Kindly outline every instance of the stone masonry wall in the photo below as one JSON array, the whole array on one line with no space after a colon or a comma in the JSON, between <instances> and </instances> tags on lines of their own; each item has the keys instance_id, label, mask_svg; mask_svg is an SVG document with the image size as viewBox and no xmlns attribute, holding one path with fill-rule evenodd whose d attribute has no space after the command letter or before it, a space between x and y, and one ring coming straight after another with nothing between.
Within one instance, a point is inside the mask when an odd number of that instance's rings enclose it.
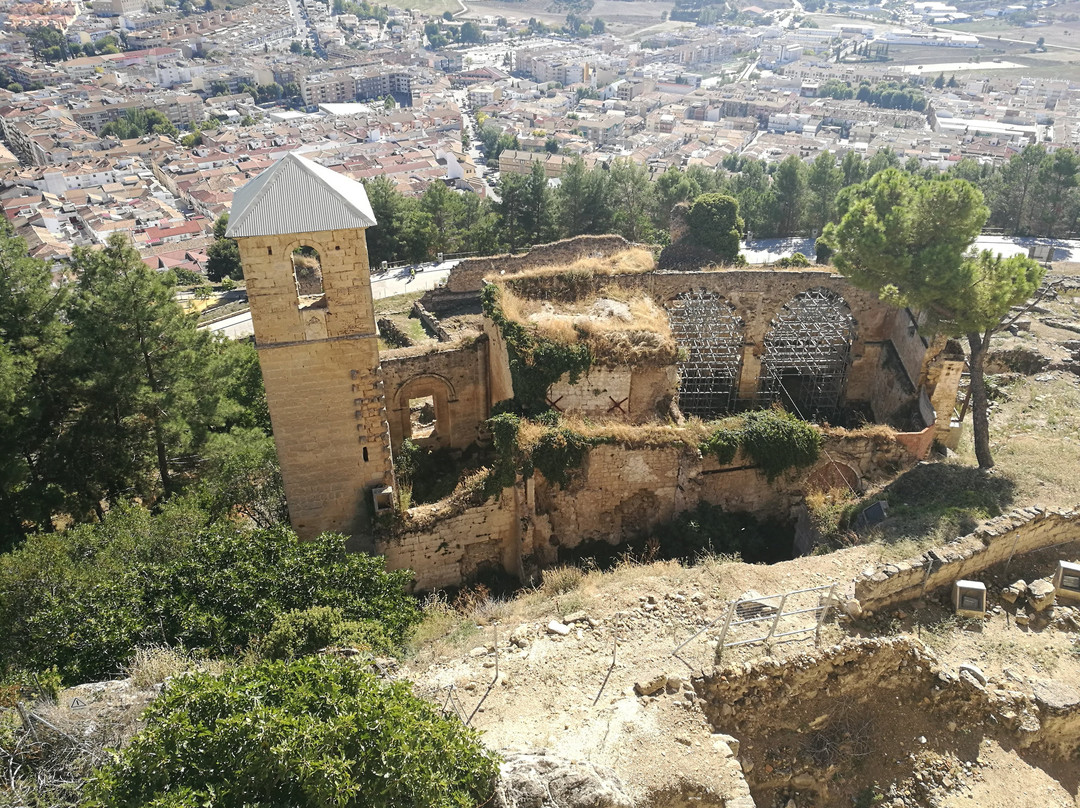
<instances>
[{"instance_id":1,"label":"stone masonry wall","mask_svg":"<svg viewBox=\"0 0 1080 808\"><path fill-rule=\"evenodd\" d=\"M252 313L253 325L292 525L301 538L311 538L326 530L362 537L370 535L371 489L393 484L393 475L364 233L363 229L238 238ZM325 294L319 305L303 305L298 295L290 254L303 244L319 251Z\"/></svg>"},{"instance_id":2,"label":"stone masonry wall","mask_svg":"<svg viewBox=\"0 0 1080 808\"><path fill-rule=\"evenodd\" d=\"M528 252L517 255L506 254L495 256L468 258L463 260L451 270L446 286L447 291L455 293L477 292L481 289L485 277L514 273L540 267L568 264L584 258L603 257L628 249L632 244L619 235L584 235L548 244L534 246Z\"/></svg>"},{"instance_id":3,"label":"stone masonry wall","mask_svg":"<svg viewBox=\"0 0 1080 808\"><path fill-rule=\"evenodd\" d=\"M392 446L396 448L411 431L409 400L431 395L434 399L437 420L434 435L425 439L414 439L417 443L442 448L465 448L477 440L478 430L489 414L487 381L488 341L484 336L473 340L441 344L437 350L427 347L384 352L382 356L382 371Z\"/></svg>"},{"instance_id":4,"label":"stone masonry wall","mask_svg":"<svg viewBox=\"0 0 1080 808\"><path fill-rule=\"evenodd\" d=\"M965 578L971 578L991 566L1006 561L1013 555L1019 555L1063 542L1080 540L1080 511L1058 511L1035 507L1019 509L985 523L974 532L942 547L931 550L918 557L878 566L865 572L854 583L854 593L863 608L875 610L917 598L923 594Z\"/></svg>"},{"instance_id":5,"label":"stone masonry wall","mask_svg":"<svg viewBox=\"0 0 1080 808\"><path fill-rule=\"evenodd\" d=\"M642 448L602 445L592 448L576 479L564 491L536 471L532 481L533 496L527 504L533 509L534 551L541 566L555 561L559 547L573 547L584 541L601 540L616 544L647 534L651 529L704 501L732 511L747 512L761 518L795 519L794 509L802 500L807 478L820 467L839 463L851 470L855 482L880 479L916 462L917 458L899 439L835 429L826 435L825 452L815 468L784 476L770 484L741 454L730 464L722 467L711 457L703 458L696 448L680 444Z\"/></svg>"},{"instance_id":6,"label":"stone masonry wall","mask_svg":"<svg viewBox=\"0 0 1080 808\"><path fill-rule=\"evenodd\" d=\"M801 502L807 478L826 465L844 464L855 480L874 480L916 460L899 439L835 430L826 435L826 452L816 468L783 477L771 484L741 456L728 466L720 467L713 458L702 458L697 449L680 443L638 449L604 444L592 448L572 483L564 490L546 480L539 471L516 487L504 490L498 499L464 509L438 503L411 509L408 528L394 538L379 541L376 550L386 555L389 568L413 568L418 590L455 586L468 582L484 569L499 569L521 578L557 561L560 547L572 548L584 541L601 540L616 544L645 535L652 529L703 501L766 518L794 519L794 508Z\"/></svg>"},{"instance_id":7,"label":"stone masonry wall","mask_svg":"<svg viewBox=\"0 0 1080 808\"><path fill-rule=\"evenodd\" d=\"M476 577L478 573L487 569L504 570L515 576L520 573L517 544L518 511L515 499L515 489L505 489L500 496L481 505L435 520L437 509L445 507L438 504L416 507L409 512L413 517L427 526L404 532L393 538L379 541L375 549L385 556L388 569L409 568L415 573L414 588L419 591L458 586Z\"/></svg>"},{"instance_id":8,"label":"stone masonry wall","mask_svg":"<svg viewBox=\"0 0 1080 808\"><path fill-rule=\"evenodd\" d=\"M630 367L610 368L596 366L581 376L575 384L570 384L568 373L550 387L548 397L561 412L574 415L625 418L629 416L632 371Z\"/></svg>"}]
</instances>

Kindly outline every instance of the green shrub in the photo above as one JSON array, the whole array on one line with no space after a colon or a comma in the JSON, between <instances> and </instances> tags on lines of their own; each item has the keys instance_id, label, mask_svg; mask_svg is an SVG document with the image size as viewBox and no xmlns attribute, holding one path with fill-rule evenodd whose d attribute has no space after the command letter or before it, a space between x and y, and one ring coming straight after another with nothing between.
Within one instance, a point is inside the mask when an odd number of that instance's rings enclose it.
<instances>
[{"instance_id":1,"label":"green shrub","mask_svg":"<svg viewBox=\"0 0 1080 808\"><path fill-rule=\"evenodd\" d=\"M486 422L492 437L495 460L484 488L488 496L498 494L505 488L513 486L516 482L518 446L520 425L520 419L515 415L508 412L493 416Z\"/></svg>"},{"instance_id":2,"label":"green shrub","mask_svg":"<svg viewBox=\"0 0 1080 808\"><path fill-rule=\"evenodd\" d=\"M490 799L497 770L496 757L481 746L477 734L414 695L408 682L387 682L349 662L321 657L309 657L291 662L269 662L235 668L218 677L200 674L175 679L146 713L147 726L119 756L97 774L87 790L86 808L117 808L154 805L163 808L236 807L246 806L428 808L474 808Z\"/></svg>"},{"instance_id":3,"label":"green shrub","mask_svg":"<svg viewBox=\"0 0 1080 808\"><path fill-rule=\"evenodd\" d=\"M740 438L740 444L746 453L765 475L770 482L789 469L811 466L818 460L823 439L821 432L812 425L782 410L769 410L748 414Z\"/></svg>"},{"instance_id":4,"label":"green shrub","mask_svg":"<svg viewBox=\"0 0 1080 808\"><path fill-rule=\"evenodd\" d=\"M327 535L303 543L286 527L249 531L227 523L210 523L204 512L179 499L154 516L142 508L116 508L101 523L61 533L33 535L17 550L0 558L0 676L11 670L41 671L55 665L66 683L76 683L112 677L132 658L135 648L158 644L183 647L218 657L232 656L271 630L279 614L318 605L339 608L347 621L375 621L383 628L388 644L399 647L420 619L419 608L405 590L411 576L407 571L386 572L381 558L346 551L344 536Z\"/></svg>"},{"instance_id":5,"label":"green shrub","mask_svg":"<svg viewBox=\"0 0 1080 808\"><path fill-rule=\"evenodd\" d=\"M832 258L834 251L832 247L822 237L818 237L815 241L815 256L817 263L822 265L829 264Z\"/></svg>"},{"instance_id":6,"label":"green shrub","mask_svg":"<svg viewBox=\"0 0 1080 808\"><path fill-rule=\"evenodd\" d=\"M700 449L703 454L714 454L720 465L730 464L734 459L738 451L740 436L739 432L726 427L719 427L701 444Z\"/></svg>"},{"instance_id":7,"label":"green shrub","mask_svg":"<svg viewBox=\"0 0 1080 808\"><path fill-rule=\"evenodd\" d=\"M541 472L548 480L564 488L569 484L572 472L581 467L591 445L588 439L567 427L548 427L530 451L530 466ZM525 473L529 473L530 469L526 466Z\"/></svg>"},{"instance_id":8,"label":"green shrub","mask_svg":"<svg viewBox=\"0 0 1080 808\"><path fill-rule=\"evenodd\" d=\"M509 413L493 416L487 423L492 436L495 459L485 487L488 496L499 493L502 489L514 485L519 472L527 478L537 469L550 481L564 488L569 484L571 473L581 466L592 443L588 438L563 425L558 413L550 411L541 414L534 421L546 427L534 445L525 450L521 446L520 433L521 419Z\"/></svg>"},{"instance_id":9,"label":"green shrub","mask_svg":"<svg viewBox=\"0 0 1080 808\"><path fill-rule=\"evenodd\" d=\"M413 481L420 462L420 457L423 452L420 446L407 437L402 442L394 457L394 468L400 483L411 485Z\"/></svg>"},{"instance_id":10,"label":"green shrub","mask_svg":"<svg viewBox=\"0 0 1080 808\"><path fill-rule=\"evenodd\" d=\"M804 267L808 267L812 264L805 255L799 252L795 252L790 257L782 257L776 262L776 266L781 268Z\"/></svg>"},{"instance_id":11,"label":"green shrub","mask_svg":"<svg viewBox=\"0 0 1080 808\"><path fill-rule=\"evenodd\" d=\"M375 652L391 651L394 645L377 621L348 621L342 609L328 606L315 606L301 610L292 610L278 616L269 632L258 645L260 652L269 659L292 659L310 654L331 645L342 645Z\"/></svg>"}]
</instances>

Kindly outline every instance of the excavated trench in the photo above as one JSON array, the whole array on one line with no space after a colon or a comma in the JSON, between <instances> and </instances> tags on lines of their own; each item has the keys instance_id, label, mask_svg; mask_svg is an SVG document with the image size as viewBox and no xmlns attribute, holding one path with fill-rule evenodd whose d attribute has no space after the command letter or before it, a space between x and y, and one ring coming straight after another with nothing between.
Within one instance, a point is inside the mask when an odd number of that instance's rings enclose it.
<instances>
[{"instance_id":1,"label":"excavated trench","mask_svg":"<svg viewBox=\"0 0 1080 808\"><path fill-rule=\"evenodd\" d=\"M958 675L942 670L935 655L915 638L849 640L831 648L778 661L760 660L713 670L694 679L693 684L706 717L715 730L741 740L739 756L746 779L759 808L787 805L792 798L798 806L872 805L919 806L931 804L964 781L977 765L980 745L989 737L1038 766L1057 766L1080 752L1080 694L1067 685L1032 694L993 686L978 670L961 670Z\"/></svg>"}]
</instances>

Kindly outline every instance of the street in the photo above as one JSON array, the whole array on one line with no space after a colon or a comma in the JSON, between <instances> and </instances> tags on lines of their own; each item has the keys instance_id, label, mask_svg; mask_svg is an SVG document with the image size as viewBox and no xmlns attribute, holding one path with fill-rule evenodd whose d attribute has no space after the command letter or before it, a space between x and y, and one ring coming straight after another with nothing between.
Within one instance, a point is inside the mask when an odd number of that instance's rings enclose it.
<instances>
[{"instance_id":1,"label":"street","mask_svg":"<svg viewBox=\"0 0 1080 808\"><path fill-rule=\"evenodd\" d=\"M395 268L372 277L372 284L373 299L381 299L411 292L433 289L447 278L452 267L456 265L458 261L447 261L440 264L426 264L415 267L416 271L415 276L410 273L410 267ZM250 310L199 327L200 329L224 336L230 339L243 339L253 335L253 329Z\"/></svg>"}]
</instances>

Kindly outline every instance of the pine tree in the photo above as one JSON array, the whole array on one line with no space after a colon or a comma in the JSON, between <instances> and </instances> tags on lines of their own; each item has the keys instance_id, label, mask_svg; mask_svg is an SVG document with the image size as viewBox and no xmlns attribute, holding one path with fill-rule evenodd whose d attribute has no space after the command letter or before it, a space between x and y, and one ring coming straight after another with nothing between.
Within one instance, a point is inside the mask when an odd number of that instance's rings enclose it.
<instances>
[{"instance_id":1,"label":"pine tree","mask_svg":"<svg viewBox=\"0 0 1080 808\"><path fill-rule=\"evenodd\" d=\"M182 312L165 277L148 267L122 234L114 234L103 249L76 249L71 262L79 278L70 310L71 342L68 360L77 376L80 405L73 422L61 441L62 452L76 461L64 486L72 494L72 508L101 511L100 501L140 497L146 502L177 491L183 471L189 470L211 424L217 419L218 394L206 374L209 336L196 330L195 320Z\"/></svg>"},{"instance_id":2,"label":"pine tree","mask_svg":"<svg viewBox=\"0 0 1080 808\"><path fill-rule=\"evenodd\" d=\"M5 219L0 226L0 549L20 541L29 529L52 529L52 516L62 503L62 494L52 478L57 468L63 466L55 450L56 437L64 422L71 398L70 384L61 364L68 341L68 330L62 315L67 299L66 288L54 288L48 265L28 256L25 241L14 236Z\"/></svg>"}]
</instances>

